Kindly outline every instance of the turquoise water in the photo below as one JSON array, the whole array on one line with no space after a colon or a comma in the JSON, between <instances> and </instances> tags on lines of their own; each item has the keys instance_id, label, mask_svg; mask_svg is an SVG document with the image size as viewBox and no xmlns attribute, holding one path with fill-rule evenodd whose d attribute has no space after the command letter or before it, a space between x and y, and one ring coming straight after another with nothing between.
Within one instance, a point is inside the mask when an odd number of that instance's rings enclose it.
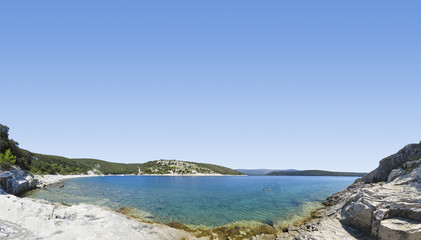
<instances>
[{"instance_id":1,"label":"turquoise water","mask_svg":"<svg viewBox=\"0 0 421 240\"><path fill-rule=\"evenodd\" d=\"M333 193L343 190L354 181L356 177L321 177L299 176L234 176L212 177L198 177L136 176L105 176L97 177L70 179L65 181L62 189L57 185L50 186L30 193L29 197L38 198L70 204L88 203L110 207L116 209L123 207L133 207L141 210L144 218L167 223L172 222L179 222L192 225L203 225L212 227L243 220L250 221L257 221L270 224L274 224L291 218L296 215L303 214L307 202L322 202ZM262 189L273 189L268 191Z\"/></svg>"}]
</instances>

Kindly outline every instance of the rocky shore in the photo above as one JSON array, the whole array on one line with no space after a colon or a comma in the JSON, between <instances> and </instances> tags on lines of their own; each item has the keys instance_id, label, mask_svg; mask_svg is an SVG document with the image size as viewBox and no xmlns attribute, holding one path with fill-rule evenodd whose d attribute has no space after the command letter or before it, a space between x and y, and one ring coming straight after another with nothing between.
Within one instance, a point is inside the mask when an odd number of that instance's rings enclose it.
<instances>
[{"instance_id":1,"label":"rocky shore","mask_svg":"<svg viewBox=\"0 0 421 240\"><path fill-rule=\"evenodd\" d=\"M2 171L0 168L0 193L6 193L10 194L17 195L26 191L33 189L37 187L38 182L33 176L29 175L28 175L18 167L10 167L12 168L6 171Z\"/></svg>"},{"instance_id":2,"label":"rocky shore","mask_svg":"<svg viewBox=\"0 0 421 240\"><path fill-rule=\"evenodd\" d=\"M34 176L27 174L17 166L12 166L11 169L5 170L0 170L0 191L10 194L14 195L18 195L29 190L37 188L41 188L48 185L59 183L67 179L85 177L91 177L97 175L34 175Z\"/></svg>"},{"instance_id":3,"label":"rocky shore","mask_svg":"<svg viewBox=\"0 0 421 240\"><path fill-rule=\"evenodd\" d=\"M98 175L34 175L34 178L37 182L37 187L40 188L41 188L48 185L55 184L62 182L67 179L75 178L88 177L93 177Z\"/></svg>"},{"instance_id":4,"label":"rocky shore","mask_svg":"<svg viewBox=\"0 0 421 240\"><path fill-rule=\"evenodd\" d=\"M26 175L23 171L18 168L14 168L0 173L0 239L152 239L198 239L190 234L182 230L175 229L162 224L154 223L144 223L117 212L107 207L102 207L86 204L81 204L70 206L58 203L53 203L43 200L39 200L27 198L20 198L14 195L16 195L34 188L59 183L66 179L80 177L89 177L89 175L54 175L34 176Z\"/></svg>"},{"instance_id":5,"label":"rocky shore","mask_svg":"<svg viewBox=\"0 0 421 240\"><path fill-rule=\"evenodd\" d=\"M402 239L416 240L421 239L421 143L408 145L398 152L380 161L379 167L362 178L358 179L345 190L329 197L324 203L326 207L313 212L309 218L293 224L276 231L267 225L264 230L254 233L258 236L252 236L242 233L248 230L237 227L218 229L223 235L213 234L216 230L206 234L202 231L192 231L181 224L172 226L156 223L146 223L119 213L109 208L83 204L72 206L27 198L20 198L15 195L27 190L55 183L68 178L87 176L29 176L19 169L14 169L0 173L0 239L164 239L219 239L219 235L226 239L254 239L390 239L397 240Z\"/></svg>"},{"instance_id":6,"label":"rocky shore","mask_svg":"<svg viewBox=\"0 0 421 240\"><path fill-rule=\"evenodd\" d=\"M380 161L379 167L362 178L358 179L345 190L329 197L325 203L327 207L314 213L311 220L299 225L286 227L283 233L278 234L278 239L371 239L416 240L421 239L421 143L407 145L398 152Z\"/></svg>"},{"instance_id":7,"label":"rocky shore","mask_svg":"<svg viewBox=\"0 0 421 240\"><path fill-rule=\"evenodd\" d=\"M21 198L11 195L2 195L0 198L0 239L158 239L194 239L189 233L159 224L143 223L116 212L108 208L85 204L70 206L41 200L37 200L26 198Z\"/></svg>"}]
</instances>

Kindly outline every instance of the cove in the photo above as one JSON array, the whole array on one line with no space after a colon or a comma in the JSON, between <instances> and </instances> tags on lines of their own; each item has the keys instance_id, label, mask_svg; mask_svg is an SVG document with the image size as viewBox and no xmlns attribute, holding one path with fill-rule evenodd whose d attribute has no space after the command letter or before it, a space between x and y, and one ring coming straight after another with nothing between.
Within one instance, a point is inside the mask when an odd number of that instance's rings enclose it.
<instances>
[{"instance_id":1,"label":"cove","mask_svg":"<svg viewBox=\"0 0 421 240\"><path fill-rule=\"evenodd\" d=\"M354 181L357 177L303 176L208 176L204 177L166 176L100 176L96 177L69 179L64 182L64 186L54 185L25 194L25 197L38 198L68 204L86 203L110 207L117 210L126 207L138 209L140 217L165 223L176 222L191 225L213 227L240 221L255 221L274 225L302 214L311 203L324 201L330 195L344 189Z\"/></svg>"}]
</instances>

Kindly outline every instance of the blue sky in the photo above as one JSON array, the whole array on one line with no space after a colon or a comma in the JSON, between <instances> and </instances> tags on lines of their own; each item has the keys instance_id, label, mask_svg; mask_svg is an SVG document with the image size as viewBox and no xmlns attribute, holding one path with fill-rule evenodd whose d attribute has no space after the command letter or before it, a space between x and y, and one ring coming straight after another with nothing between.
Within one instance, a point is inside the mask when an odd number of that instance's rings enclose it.
<instances>
[{"instance_id":1,"label":"blue sky","mask_svg":"<svg viewBox=\"0 0 421 240\"><path fill-rule=\"evenodd\" d=\"M212 163L234 168L319 169L349 171L369 171L377 167L379 160L395 152L405 145L421 140L420 90L421 86L421 4L417 1L120 1L75 1L10 1L0 3L0 79L2 106L0 122L11 128L10 134L22 147L35 152L73 157L88 157L117 162L142 162L163 158Z\"/></svg>"}]
</instances>

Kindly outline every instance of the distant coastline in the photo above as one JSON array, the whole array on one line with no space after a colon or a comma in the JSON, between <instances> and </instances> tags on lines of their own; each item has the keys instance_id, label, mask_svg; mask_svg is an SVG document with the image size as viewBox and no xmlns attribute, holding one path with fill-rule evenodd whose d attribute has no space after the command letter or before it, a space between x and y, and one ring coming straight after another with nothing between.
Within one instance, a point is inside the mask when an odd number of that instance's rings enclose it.
<instances>
[{"instance_id":1,"label":"distant coastline","mask_svg":"<svg viewBox=\"0 0 421 240\"><path fill-rule=\"evenodd\" d=\"M276 171L266 174L266 176L344 176L357 177L361 177L367 174L368 173L354 172L338 172L319 170L299 170L295 171Z\"/></svg>"},{"instance_id":2,"label":"distant coastline","mask_svg":"<svg viewBox=\"0 0 421 240\"><path fill-rule=\"evenodd\" d=\"M241 175L223 174L207 174L199 173L197 174L146 174L136 175L139 176L170 176L193 177L197 176L198 177L203 177L222 176L220 177L227 176L248 176L246 175ZM122 176L126 176L126 175L119 175Z\"/></svg>"},{"instance_id":3,"label":"distant coastline","mask_svg":"<svg viewBox=\"0 0 421 240\"><path fill-rule=\"evenodd\" d=\"M288 169L284 170L266 169L234 169L236 170L250 176L342 176L361 177L368 173L356 172L338 172L334 171L318 170L304 170Z\"/></svg>"}]
</instances>

